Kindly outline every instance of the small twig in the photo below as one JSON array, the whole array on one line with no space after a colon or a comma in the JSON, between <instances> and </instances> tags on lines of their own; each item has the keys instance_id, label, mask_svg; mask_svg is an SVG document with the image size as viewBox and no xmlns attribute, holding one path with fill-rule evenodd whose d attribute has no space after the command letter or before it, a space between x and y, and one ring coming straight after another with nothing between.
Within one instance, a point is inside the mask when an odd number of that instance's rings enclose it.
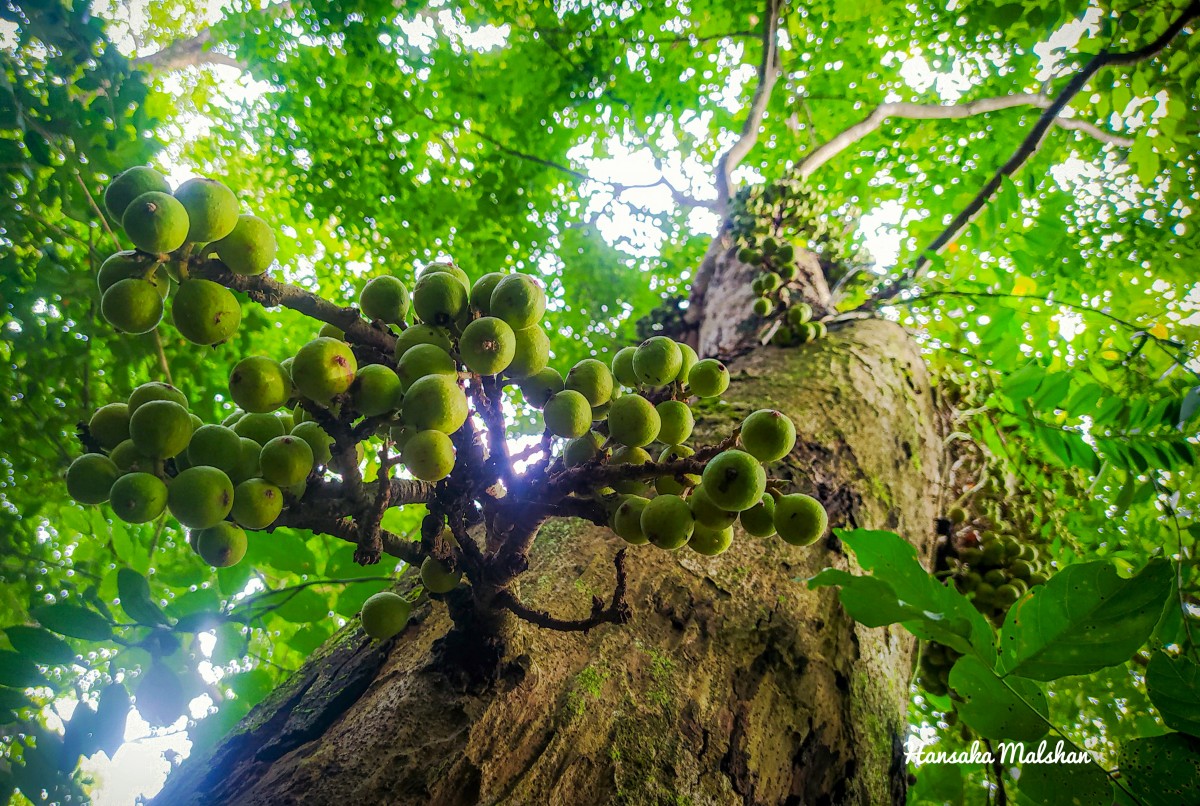
<instances>
[{"instance_id":1,"label":"small twig","mask_svg":"<svg viewBox=\"0 0 1200 806\"><path fill-rule=\"evenodd\" d=\"M609 623L618 625L628 623L632 617L632 611L625 599L627 584L626 572L624 564L627 549L622 548L615 556L616 582L610 603L606 606L599 597L593 597L591 614L587 619L573 620L560 619L543 611L539 611L524 604L508 589L501 590L496 597L497 604L522 619L543 628L563 632L581 632L586 633L598 626Z\"/></svg>"},{"instance_id":2,"label":"small twig","mask_svg":"<svg viewBox=\"0 0 1200 806\"><path fill-rule=\"evenodd\" d=\"M76 168L73 172L76 179L83 191L93 211L103 227L112 241L116 251L121 251L121 246L117 237L109 225L107 220L94 198L83 179L80 171Z\"/></svg>"}]
</instances>

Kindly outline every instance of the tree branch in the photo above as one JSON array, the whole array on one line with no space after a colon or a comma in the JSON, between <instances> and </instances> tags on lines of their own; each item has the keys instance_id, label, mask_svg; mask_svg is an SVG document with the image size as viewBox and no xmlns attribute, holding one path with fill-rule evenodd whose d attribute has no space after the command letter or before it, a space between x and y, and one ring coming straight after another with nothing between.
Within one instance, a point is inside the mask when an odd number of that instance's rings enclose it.
<instances>
[{"instance_id":1,"label":"tree branch","mask_svg":"<svg viewBox=\"0 0 1200 806\"><path fill-rule=\"evenodd\" d=\"M766 0L762 33L762 57L758 72L758 83L739 137L722 156L718 164L716 181L718 198L714 208L722 214L727 210L731 197L732 180L731 175L757 142L760 126L779 74L777 47L777 36L780 11L783 0Z\"/></svg>"},{"instance_id":2,"label":"tree branch","mask_svg":"<svg viewBox=\"0 0 1200 806\"><path fill-rule=\"evenodd\" d=\"M617 553L614 560L616 572L616 582L610 603L606 606L599 597L593 597L591 614L587 619L567 620L557 618L545 612L534 609L520 602L510 590L506 589L499 591L495 598L495 603L524 620L543 628L564 632L586 632L605 623L626 624L632 617L631 608L625 600L627 581L625 566L626 549L622 548Z\"/></svg>"},{"instance_id":3,"label":"tree branch","mask_svg":"<svg viewBox=\"0 0 1200 806\"><path fill-rule=\"evenodd\" d=\"M986 204L1001 186L1004 178L1011 176L1038 151L1046 133L1061 112L1074 96L1080 92L1100 69L1109 66L1129 65L1152 57L1164 49L1189 23L1200 15L1200 1L1193 0L1163 34L1144 47L1125 53L1100 52L1075 74L1064 89L1045 110L1010 159L1002 165L972 200L920 254L912 266L893 281L875 293L860 308L868 309L895 297L913 281L919 278L930 261L930 256L937 253L960 233Z\"/></svg>"},{"instance_id":4,"label":"tree branch","mask_svg":"<svg viewBox=\"0 0 1200 806\"><path fill-rule=\"evenodd\" d=\"M357 308L352 306L342 307L304 289L276 281L265 275L249 276L234 274L218 260L203 260L189 265L189 276L211 280L233 290L243 292L252 300L265 307L283 306L339 328L345 333L347 341L371 348L389 357L395 352L395 337L388 328L380 323L368 323Z\"/></svg>"},{"instance_id":5,"label":"tree branch","mask_svg":"<svg viewBox=\"0 0 1200 806\"><path fill-rule=\"evenodd\" d=\"M215 65L232 66L244 71L249 67L238 59L211 49L213 37L211 28L204 28L194 36L174 42L155 53L135 59L134 66L168 72L182 69L186 67L197 67L205 65Z\"/></svg>"},{"instance_id":6,"label":"tree branch","mask_svg":"<svg viewBox=\"0 0 1200 806\"><path fill-rule=\"evenodd\" d=\"M956 104L925 104L905 102L881 103L862 121L848 127L810 152L797 166L796 171L803 178L808 178L817 170L852 145L876 131L889 119L931 120L960 119L1002 110L1026 106L1046 110L1055 102L1052 98L1038 94L1017 94L1013 95L983 98ZM1127 148L1132 146L1133 139L1109 132L1093 124L1072 118L1057 116L1051 121L1058 127L1082 132L1100 141Z\"/></svg>"}]
</instances>

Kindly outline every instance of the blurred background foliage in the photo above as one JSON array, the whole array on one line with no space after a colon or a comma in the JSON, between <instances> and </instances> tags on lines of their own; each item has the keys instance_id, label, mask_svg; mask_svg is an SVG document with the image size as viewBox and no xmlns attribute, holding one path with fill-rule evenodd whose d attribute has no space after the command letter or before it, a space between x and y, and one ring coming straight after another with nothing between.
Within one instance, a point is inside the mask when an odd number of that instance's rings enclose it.
<instances>
[{"instance_id":1,"label":"blurred background foliage","mask_svg":"<svg viewBox=\"0 0 1200 806\"><path fill-rule=\"evenodd\" d=\"M0 796L77 803L116 769L101 763L129 736L174 736L183 752L218 738L356 611L395 569L355 567L351 547L286 529L252 543L246 562L215 573L196 559L174 521L135 526L69 502L61 483L80 420L147 380L172 380L207 421L226 413L227 369L244 354L289 355L315 333L311 320L246 304L238 337L209 351L187 343L168 324L150 336L118 337L99 320L95 270L120 239L96 207L108 178L129 165L151 162L180 179L196 173L220 177L281 233L278 276L347 303L367 278L388 272L409 279L419 263L449 255L472 276L509 267L542 273L551 291L557 366L634 341L638 317L683 294L715 231L713 166L743 125L761 53L762 2L633 3L492 1L78 2L9 0L0 5L0 584ZM1196 173L1200 37L1184 34L1159 58L1103 70L1070 105L1070 115L1103 133L1060 127L979 217L883 315L897 318L918 335L953 421L949 486L978 529L999 531L1015 525L1059 567L1104 556L1133 571L1156 553L1177 561L1179 601L1154 643L1193 655L1197 615L1195 438L1198 409ZM782 77L769 102L757 144L736 175L739 182L773 181L881 102L959 103L1019 93L1055 94L1093 53L1133 50L1155 39L1183 11L1183 2L1050 1L937 3L827 2L785 5L779 43ZM843 285L843 309L855 308L883 278L901 273L1023 139L1039 110L1024 106L955 120L892 119L816 171L809 181L840 214L860 211L855 244L876 258ZM1143 656L1128 665L1052 684L1052 719L1109 762L1124 740L1166 730L1145 698ZM915 803L982 799L991 769L925 767L912 794ZM937 730L948 748L969 741L945 721L945 703L914 690L913 730ZM393 510L388 526L408 532L420 513Z\"/></svg>"}]
</instances>

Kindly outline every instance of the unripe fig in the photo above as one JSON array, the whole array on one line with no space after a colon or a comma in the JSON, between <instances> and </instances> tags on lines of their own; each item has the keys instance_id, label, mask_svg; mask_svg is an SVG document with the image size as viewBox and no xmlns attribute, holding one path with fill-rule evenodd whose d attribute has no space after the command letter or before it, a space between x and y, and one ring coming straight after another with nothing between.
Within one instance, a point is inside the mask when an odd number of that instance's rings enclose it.
<instances>
[{"instance_id":1,"label":"unripe fig","mask_svg":"<svg viewBox=\"0 0 1200 806\"><path fill-rule=\"evenodd\" d=\"M141 453L136 447L131 439L126 439L111 450L109 457L122 473L135 471L154 472L158 469L158 461Z\"/></svg>"},{"instance_id":2,"label":"unripe fig","mask_svg":"<svg viewBox=\"0 0 1200 806\"><path fill-rule=\"evenodd\" d=\"M541 282L527 275L511 274L504 277L496 283L489 301L489 315L502 319L515 330L523 329L535 325L541 320L546 308L546 295Z\"/></svg>"},{"instance_id":3,"label":"unripe fig","mask_svg":"<svg viewBox=\"0 0 1200 806\"><path fill-rule=\"evenodd\" d=\"M239 206L235 194L221 182L206 178L194 178L185 182L175 191L174 196L186 211L189 223L186 241L194 243L207 243L225 238L233 232L238 222Z\"/></svg>"},{"instance_id":4,"label":"unripe fig","mask_svg":"<svg viewBox=\"0 0 1200 806\"><path fill-rule=\"evenodd\" d=\"M419 431L434 430L452 434L462 427L468 417L468 405L465 393L458 385L456 379L441 375L428 375L415 381L406 391L402 405L402 420Z\"/></svg>"},{"instance_id":5,"label":"unripe fig","mask_svg":"<svg viewBox=\"0 0 1200 806\"><path fill-rule=\"evenodd\" d=\"M277 243L275 235L270 226L260 218L247 214L237 216L236 224L229 234L212 244L212 247L221 261L235 274L246 276L255 276L264 273L274 262L277 252Z\"/></svg>"},{"instance_id":6,"label":"unripe fig","mask_svg":"<svg viewBox=\"0 0 1200 806\"><path fill-rule=\"evenodd\" d=\"M326 322L318 331L317 338L332 338L338 340L345 341L345 332L340 328Z\"/></svg>"},{"instance_id":7,"label":"unripe fig","mask_svg":"<svg viewBox=\"0 0 1200 806\"><path fill-rule=\"evenodd\" d=\"M744 530L755 537L768 537L777 533L774 523L775 503L774 498L770 495L764 495L758 504L740 513L739 519Z\"/></svg>"},{"instance_id":8,"label":"unripe fig","mask_svg":"<svg viewBox=\"0 0 1200 806\"><path fill-rule=\"evenodd\" d=\"M701 524L697 524L688 543L688 547L700 554L707 556L716 556L727 550L733 541L733 526L728 526L722 529L714 529Z\"/></svg>"},{"instance_id":9,"label":"unripe fig","mask_svg":"<svg viewBox=\"0 0 1200 806\"><path fill-rule=\"evenodd\" d=\"M370 320L379 320L388 324L397 325L403 324L411 304L411 299L408 289L400 279L388 274L370 279L364 286L360 294L359 303L363 315Z\"/></svg>"},{"instance_id":10,"label":"unripe fig","mask_svg":"<svg viewBox=\"0 0 1200 806\"><path fill-rule=\"evenodd\" d=\"M505 370L512 361L516 351L516 337L511 327L502 320L494 317L486 316L472 321L463 331L459 341L459 351L464 364L473 372L480 375L495 375Z\"/></svg>"},{"instance_id":11,"label":"unripe fig","mask_svg":"<svg viewBox=\"0 0 1200 806\"><path fill-rule=\"evenodd\" d=\"M407 625L412 606L397 594L385 591L373 595L367 599L362 608L361 617L364 632L371 638L377 640L386 640L402 632Z\"/></svg>"},{"instance_id":12,"label":"unripe fig","mask_svg":"<svg viewBox=\"0 0 1200 806\"><path fill-rule=\"evenodd\" d=\"M675 380L682 365L682 353L677 343L664 335L649 338L636 348L633 359L634 371L641 383L654 387L661 387Z\"/></svg>"},{"instance_id":13,"label":"unripe fig","mask_svg":"<svg viewBox=\"0 0 1200 806\"><path fill-rule=\"evenodd\" d=\"M784 495L777 500L774 519L777 532L784 541L792 545L807 546L816 542L825 532L828 526L828 515L819 501L809 496L801 494Z\"/></svg>"},{"instance_id":14,"label":"unripe fig","mask_svg":"<svg viewBox=\"0 0 1200 806\"><path fill-rule=\"evenodd\" d=\"M762 275L761 280L763 290L768 294L775 291L783 284L780 275L773 272L768 272Z\"/></svg>"},{"instance_id":15,"label":"unripe fig","mask_svg":"<svg viewBox=\"0 0 1200 806\"><path fill-rule=\"evenodd\" d=\"M458 279L464 287L469 289L471 285L470 279L466 272L456 265L448 260L443 259L427 264L418 270L416 276L418 280L427 274L436 273L446 273Z\"/></svg>"},{"instance_id":16,"label":"unripe fig","mask_svg":"<svg viewBox=\"0 0 1200 806\"><path fill-rule=\"evenodd\" d=\"M578 391L566 389L549 398L543 409L543 418L547 429L554 435L566 438L577 438L587 433L593 421L591 408L586 397Z\"/></svg>"},{"instance_id":17,"label":"unripe fig","mask_svg":"<svg viewBox=\"0 0 1200 806\"><path fill-rule=\"evenodd\" d=\"M745 450L759 461L765 463L779 460L791 452L796 442L796 429L791 420L779 411L763 409L754 412L745 418L741 426L740 439Z\"/></svg>"},{"instance_id":18,"label":"unripe fig","mask_svg":"<svg viewBox=\"0 0 1200 806\"><path fill-rule=\"evenodd\" d=\"M455 589L460 584L462 577L462 571L451 571L442 563L430 555L423 560L420 570L421 583L429 593L443 594Z\"/></svg>"},{"instance_id":19,"label":"unripe fig","mask_svg":"<svg viewBox=\"0 0 1200 806\"><path fill-rule=\"evenodd\" d=\"M166 178L153 168L146 166L134 166L115 177L105 190L103 201L106 209L115 221L119 224L129 206L135 198L152 191L167 194L171 194L171 188Z\"/></svg>"},{"instance_id":20,"label":"unripe fig","mask_svg":"<svg viewBox=\"0 0 1200 806\"><path fill-rule=\"evenodd\" d=\"M811 319L812 313L811 305L801 302L792 305L788 308L787 315L788 322L793 325L801 325L807 323Z\"/></svg>"},{"instance_id":21,"label":"unripe fig","mask_svg":"<svg viewBox=\"0 0 1200 806\"><path fill-rule=\"evenodd\" d=\"M97 409L89 420L88 429L92 437L104 448L110 450L129 438L130 412L127 403L118 402L105 405Z\"/></svg>"},{"instance_id":22,"label":"unripe fig","mask_svg":"<svg viewBox=\"0 0 1200 806\"><path fill-rule=\"evenodd\" d=\"M264 529L275 521L281 513L283 505L283 494L279 487L264 479L258 478L251 478L240 483L235 487L231 516L242 528L254 530Z\"/></svg>"},{"instance_id":23,"label":"unripe fig","mask_svg":"<svg viewBox=\"0 0 1200 806\"><path fill-rule=\"evenodd\" d=\"M397 363L397 372L403 388L406 389L419 379L431 375L441 375L457 380L457 368L454 360L447 351L439 346L427 343L414 345L405 351Z\"/></svg>"},{"instance_id":24,"label":"unripe fig","mask_svg":"<svg viewBox=\"0 0 1200 806\"><path fill-rule=\"evenodd\" d=\"M676 342L681 352L681 364L679 372L675 379L682 384L686 384L691 370L698 361L698 357L694 349L686 343L680 342Z\"/></svg>"},{"instance_id":25,"label":"unripe fig","mask_svg":"<svg viewBox=\"0 0 1200 806\"><path fill-rule=\"evenodd\" d=\"M420 344L431 344L441 348L445 352L449 354L452 348L451 340L447 331L443 328L425 324L416 324L407 328L396 338L395 355L398 360L402 358L409 349Z\"/></svg>"},{"instance_id":26,"label":"unripe fig","mask_svg":"<svg viewBox=\"0 0 1200 806\"><path fill-rule=\"evenodd\" d=\"M581 437L569 440L564 446L562 454L564 465L569 468L583 464L593 459L599 454L599 450L604 441L602 436L593 431L589 432Z\"/></svg>"},{"instance_id":27,"label":"unripe fig","mask_svg":"<svg viewBox=\"0 0 1200 806\"><path fill-rule=\"evenodd\" d=\"M655 407L660 419L661 425L657 438L661 442L668 445L679 445L683 443L691 436L694 426L694 417L690 408L685 402L673 400L667 400L660 403Z\"/></svg>"},{"instance_id":28,"label":"unripe fig","mask_svg":"<svg viewBox=\"0 0 1200 806\"><path fill-rule=\"evenodd\" d=\"M639 395L631 394L620 398L612 403L608 418L609 435L617 442L630 447L641 447L649 444L657 438L661 427L660 417L655 407L647 400Z\"/></svg>"},{"instance_id":29,"label":"unripe fig","mask_svg":"<svg viewBox=\"0 0 1200 806\"><path fill-rule=\"evenodd\" d=\"M238 406L249 412L261 413L272 412L284 405L292 394L292 383L291 379L280 363L267 356L251 356L241 360L234 368L230 376L229 385L231 397Z\"/></svg>"},{"instance_id":30,"label":"unripe fig","mask_svg":"<svg viewBox=\"0 0 1200 806\"><path fill-rule=\"evenodd\" d=\"M154 400L139 406L132 416L130 422L130 435L139 452L154 459L163 459L175 456L187 448L191 438L193 426L188 411L174 401Z\"/></svg>"},{"instance_id":31,"label":"unripe fig","mask_svg":"<svg viewBox=\"0 0 1200 806\"><path fill-rule=\"evenodd\" d=\"M172 385L161 382L148 382L137 387L128 398L129 411L131 416L142 405L153 400L169 400L177 403L186 409L190 405L181 391Z\"/></svg>"},{"instance_id":32,"label":"unripe fig","mask_svg":"<svg viewBox=\"0 0 1200 806\"><path fill-rule=\"evenodd\" d=\"M328 465L332 457L332 448L335 440L317 423L313 421L306 421L297 424L292 430L291 435L304 440L309 446L313 453L314 461L316 465L324 466Z\"/></svg>"},{"instance_id":33,"label":"unripe fig","mask_svg":"<svg viewBox=\"0 0 1200 806\"><path fill-rule=\"evenodd\" d=\"M228 476L216 467L198 466L185 470L175 477L168 489L168 507L172 515L183 525L195 529L205 529L221 522L230 512L233 500L233 486Z\"/></svg>"},{"instance_id":34,"label":"unripe fig","mask_svg":"<svg viewBox=\"0 0 1200 806\"><path fill-rule=\"evenodd\" d=\"M241 437L232 429L221 425L204 424L192 433L186 454L189 466L209 466L219 468L232 477L236 474L242 463Z\"/></svg>"},{"instance_id":35,"label":"unripe fig","mask_svg":"<svg viewBox=\"0 0 1200 806\"><path fill-rule=\"evenodd\" d=\"M697 524L702 524L712 529L723 529L733 524L737 518L737 513L725 510L716 505L709 497L703 485L694 489L691 495L687 500Z\"/></svg>"},{"instance_id":36,"label":"unripe fig","mask_svg":"<svg viewBox=\"0 0 1200 806\"><path fill-rule=\"evenodd\" d=\"M688 385L691 392L700 397L710 398L719 396L725 392L730 382L730 376L728 370L721 362L714 359L704 359L697 362L693 367L688 377Z\"/></svg>"},{"instance_id":37,"label":"unripe fig","mask_svg":"<svg viewBox=\"0 0 1200 806\"><path fill-rule=\"evenodd\" d=\"M565 389L575 391L583 395L588 402L589 407L602 405L611 399L613 388L613 378L611 372L607 366L598 360L589 358L579 361L568 373L565 379Z\"/></svg>"},{"instance_id":38,"label":"unripe fig","mask_svg":"<svg viewBox=\"0 0 1200 806\"><path fill-rule=\"evenodd\" d=\"M412 436L418 433L416 429L404 424L390 426L388 433L389 437L397 449L402 451L405 446Z\"/></svg>"},{"instance_id":39,"label":"unripe fig","mask_svg":"<svg viewBox=\"0 0 1200 806\"><path fill-rule=\"evenodd\" d=\"M497 284L508 275L500 272L491 272L483 275L472 285L469 297L470 306L485 316L491 315L491 296Z\"/></svg>"},{"instance_id":40,"label":"unripe fig","mask_svg":"<svg viewBox=\"0 0 1200 806\"><path fill-rule=\"evenodd\" d=\"M687 503L681 498L675 495L659 495L644 506L640 520L641 530L650 543L665 550L676 550L686 544L692 535L695 524L693 515Z\"/></svg>"},{"instance_id":41,"label":"unripe fig","mask_svg":"<svg viewBox=\"0 0 1200 806\"><path fill-rule=\"evenodd\" d=\"M794 279L797 273L797 266L793 263L784 263L776 268L783 282L789 282Z\"/></svg>"},{"instance_id":42,"label":"unripe fig","mask_svg":"<svg viewBox=\"0 0 1200 806\"><path fill-rule=\"evenodd\" d=\"M89 453L79 457L72 462L66 473L66 485L69 495L80 504L99 504L109 499L111 489L121 474L114 462L108 457L98 453Z\"/></svg>"},{"instance_id":43,"label":"unripe fig","mask_svg":"<svg viewBox=\"0 0 1200 806\"><path fill-rule=\"evenodd\" d=\"M210 566L221 568L232 566L239 562L245 555L247 547L247 538L245 533L240 527L226 521L221 521L211 527L200 529L194 533L195 552Z\"/></svg>"},{"instance_id":44,"label":"unripe fig","mask_svg":"<svg viewBox=\"0 0 1200 806\"><path fill-rule=\"evenodd\" d=\"M438 481L450 475L455 463L456 452L452 441L444 432L437 430L423 430L412 436L407 442L401 452L401 459L412 475L421 480L433 482Z\"/></svg>"},{"instance_id":45,"label":"unripe fig","mask_svg":"<svg viewBox=\"0 0 1200 806\"><path fill-rule=\"evenodd\" d=\"M757 298L752 307L753 311L757 316L762 317L768 316L774 308L772 301L764 297Z\"/></svg>"},{"instance_id":46,"label":"unripe fig","mask_svg":"<svg viewBox=\"0 0 1200 806\"><path fill-rule=\"evenodd\" d=\"M701 480L700 476L695 474L683 474L682 481L675 476L660 476L655 481L655 490L661 494L679 494L688 487L693 487L699 485ZM694 455L694 450L684 445L673 445L668 447L659 455L659 463L668 462L689 457Z\"/></svg>"},{"instance_id":47,"label":"unripe fig","mask_svg":"<svg viewBox=\"0 0 1200 806\"><path fill-rule=\"evenodd\" d=\"M739 450L725 450L709 461L702 474L703 489L711 501L721 508L731 512L739 512L757 504L765 491L766 475L760 463L751 455Z\"/></svg>"},{"instance_id":48,"label":"unripe fig","mask_svg":"<svg viewBox=\"0 0 1200 806\"><path fill-rule=\"evenodd\" d=\"M565 389L565 382L560 373L553 368L548 367L520 381L519 386L527 403L535 408L543 408L552 397Z\"/></svg>"},{"instance_id":49,"label":"unripe fig","mask_svg":"<svg viewBox=\"0 0 1200 806\"><path fill-rule=\"evenodd\" d=\"M463 282L449 272L425 272L417 281L412 294L412 302L416 313L424 324L447 327L453 324L467 308L468 292Z\"/></svg>"},{"instance_id":50,"label":"unripe fig","mask_svg":"<svg viewBox=\"0 0 1200 806\"><path fill-rule=\"evenodd\" d=\"M159 517L166 508L168 493L167 487L158 476L144 472L135 472L120 477L112 486L109 500L115 515L125 522L137 524L149 522Z\"/></svg>"},{"instance_id":51,"label":"unripe fig","mask_svg":"<svg viewBox=\"0 0 1200 806\"><path fill-rule=\"evenodd\" d=\"M232 430L240 437L250 439L261 445L265 445L270 440L283 435L287 433L281 420L273 414L267 413L247 413L235 423Z\"/></svg>"},{"instance_id":52,"label":"unripe fig","mask_svg":"<svg viewBox=\"0 0 1200 806\"><path fill-rule=\"evenodd\" d=\"M258 477L260 473L260 464L261 444L253 439L239 436L240 446L240 460L235 473L229 474L232 482L239 483L248 479Z\"/></svg>"},{"instance_id":53,"label":"unripe fig","mask_svg":"<svg viewBox=\"0 0 1200 806\"><path fill-rule=\"evenodd\" d=\"M383 364L369 364L359 368L354 381L350 388L351 401L355 410L365 417L375 417L399 409L402 397L401 382L396 372Z\"/></svg>"},{"instance_id":54,"label":"unripe fig","mask_svg":"<svg viewBox=\"0 0 1200 806\"><path fill-rule=\"evenodd\" d=\"M515 351L511 362L505 370L506 377L517 379L527 378L545 369L549 361L550 342L548 337L540 325L535 325L514 331L515 343Z\"/></svg>"},{"instance_id":55,"label":"unripe fig","mask_svg":"<svg viewBox=\"0 0 1200 806\"><path fill-rule=\"evenodd\" d=\"M136 279L125 279L117 282L104 292L101 303L101 312L105 320L120 332L132 334L146 333L156 328L163 316L163 301L156 286L144 280Z\"/></svg>"},{"instance_id":56,"label":"unripe fig","mask_svg":"<svg viewBox=\"0 0 1200 806\"><path fill-rule=\"evenodd\" d=\"M207 346L219 344L231 337L237 330L241 320L241 307L236 297L226 288L214 282L202 279L188 279L181 283L172 303L172 320L179 332L188 340L194 343Z\"/></svg>"},{"instance_id":57,"label":"unripe fig","mask_svg":"<svg viewBox=\"0 0 1200 806\"><path fill-rule=\"evenodd\" d=\"M319 337L304 345L296 354L292 367L292 377L298 392L316 403L326 404L335 396L346 392L353 382L358 367L354 354L347 343L327 337Z\"/></svg>"},{"instance_id":58,"label":"unripe fig","mask_svg":"<svg viewBox=\"0 0 1200 806\"><path fill-rule=\"evenodd\" d=\"M259 459L261 473L264 478L280 487L288 487L304 481L312 470L314 463L313 451L302 438L286 435L269 440L262 448Z\"/></svg>"},{"instance_id":59,"label":"unripe fig","mask_svg":"<svg viewBox=\"0 0 1200 806\"><path fill-rule=\"evenodd\" d=\"M613 465L643 465L653 463L650 455L643 449L639 447L624 446L612 452L608 464ZM612 486L618 492L633 494L643 494L647 492L649 487L648 480L642 479L626 479L614 482Z\"/></svg>"},{"instance_id":60,"label":"unripe fig","mask_svg":"<svg viewBox=\"0 0 1200 806\"><path fill-rule=\"evenodd\" d=\"M170 288L170 281L166 272L159 269L160 265L156 257L141 252L129 250L115 253L103 262L97 274L97 284L102 295L117 282L127 279L143 280L152 284L163 299L167 298Z\"/></svg>"},{"instance_id":61,"label":"unripe fig","mask_svg":"<svg viewBox=\"0 0 1200 806\"><path fill-rule=\"evenodd\" d=\"M155 254L169 253L179 248L186 242L189 228L188 214L182 204L172 196L160 191L150 191L140 195L130 202L122 217L122 225L130 239L139 250Z\"/></svg>"},{"instance_id":62,"label":"unripe fig","mask_svg":"<svg viewBox=\"0 0 1200 806\"><path fill-rule=\"evenodd\" d=\"M610 520L610 526L616 534L632 545L640 545L649 542L642 529L641 517L650 500L637 495L625 495L613 513Z\"/></svg>"},{"instance_id":63,"label":"unripe fig","mask_svg":"<svg viewBox=\"0 0 1200 806\"><path fill-rule=\"evenodd\" d=\"M623 386L633 389L638 387L641 383L634 368L633 360L637 347L629 346L621 349L614 356L611 363L612 374L617 382Z\"/></svg>"}]
</instances>

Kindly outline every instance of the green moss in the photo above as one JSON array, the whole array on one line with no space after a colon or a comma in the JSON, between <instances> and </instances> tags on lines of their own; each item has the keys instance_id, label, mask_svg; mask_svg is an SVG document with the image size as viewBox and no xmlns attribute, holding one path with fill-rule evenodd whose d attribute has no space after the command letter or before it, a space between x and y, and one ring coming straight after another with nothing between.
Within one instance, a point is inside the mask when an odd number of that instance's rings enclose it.
<instances>
[{"instance_id":1,"label":"green moss","mask_svg":"<svg viewBox=\"0 0 1200 806\"><path fill-rule=\"evenodd\" d=\"M603 685L610 675L609 671L593 665L589 665L576 675L572 688L568 695L568 711L573 717L577 717L583 713L589 700L600 700Z\"/></svg>"},{"instance_id":2,"label":"green moss","mask_svg":"<svg viewBox=\"0 0 1200 806\"><path fill-rule=\"evenodd\" d=\"M647 693L647 698L651 703L664 708L672 702L671 687L671 680L674 670L674 665L671 658L657 650L651 649L647 653L650 658L650 671L651 685Z\"/></svg>"}]
</instances>

